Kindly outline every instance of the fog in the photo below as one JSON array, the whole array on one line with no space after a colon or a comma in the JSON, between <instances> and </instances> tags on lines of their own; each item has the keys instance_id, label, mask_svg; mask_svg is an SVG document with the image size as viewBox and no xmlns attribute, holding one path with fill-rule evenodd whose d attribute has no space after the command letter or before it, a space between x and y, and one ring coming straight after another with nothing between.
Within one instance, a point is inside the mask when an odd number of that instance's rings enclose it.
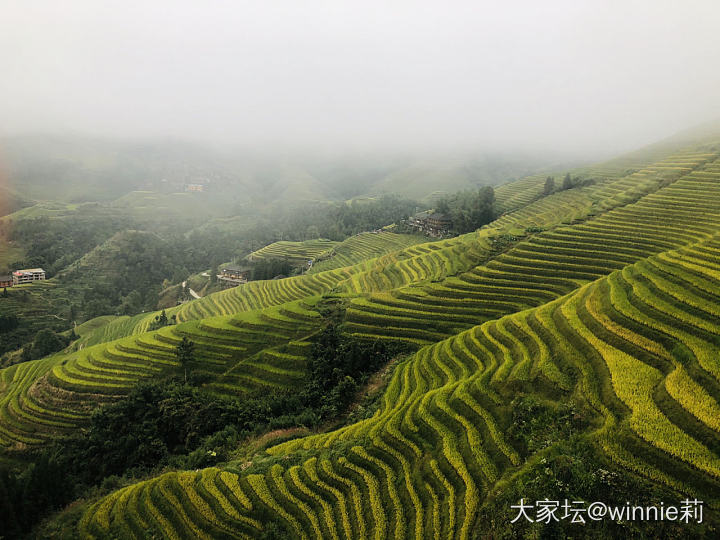
<instances>
[{"instance_id":1,"label":"fog","mask_svg":"<svg viewBox=\"0 0 720 540\"><path fill-rule=\"evenodd\" d=\"M720 2L709 1L531 1L523 2L435 1L194 1L0 0L0 132L5 135L34 132L75 133L133 137L170 136L270 150L276 147L331 149L442 149L463 148L553 150L600 155L633 148L720 116Z\"/></svg>"}]
</instances>

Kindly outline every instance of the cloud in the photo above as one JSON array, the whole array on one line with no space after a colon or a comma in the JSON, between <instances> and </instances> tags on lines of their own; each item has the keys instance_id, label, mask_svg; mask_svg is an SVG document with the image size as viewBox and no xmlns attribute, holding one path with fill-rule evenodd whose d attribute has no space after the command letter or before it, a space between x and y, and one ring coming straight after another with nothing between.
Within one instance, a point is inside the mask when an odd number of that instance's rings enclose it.
<instances>
[{"instance_id":1,"label":"cloud","mask_svg":"<svg viewBox=\"0 0 720 540\"><path fill-rule=\"evenodd\" d=\"M0 9L0 104L5 132L69 131L128 136L168 135L269 148L276 146L360 148L494 147L559 148L571 151L615 151L653 141L682 128L720 116L720 42L717 38L720 4L710 1L673 2L669 1L526 2L328 1L93 1L87 0L4 2Z\"/></svg>"}]
</instances>

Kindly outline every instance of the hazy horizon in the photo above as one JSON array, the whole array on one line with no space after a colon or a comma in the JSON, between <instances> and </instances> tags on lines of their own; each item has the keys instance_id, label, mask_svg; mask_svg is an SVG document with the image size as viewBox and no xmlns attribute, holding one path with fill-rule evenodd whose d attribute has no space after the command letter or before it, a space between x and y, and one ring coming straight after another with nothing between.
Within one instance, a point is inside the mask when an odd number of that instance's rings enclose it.
<instances>
[{"instance_id":1,"label":"hazy horizon","mask_svg":"<svg viewBox=\"0 0 720 540\"><path fill-rule=\"evenodd\" d=\"M5 80L0 87L3 118L2 135L45 133L130 138L172 138L270 152L282 148L338 152L462 151L467 150L544 152L596 158L634 149L720 116L720 72L712 67L720 61L720 41L716 37L720 6L707 0L678 4L670 2L514 2L503 5L469 2L302 2L152 2L95 2L74 0L60 4L44 1L25 3L0 2L0 64Z\"/></svg>"}]
</instances>

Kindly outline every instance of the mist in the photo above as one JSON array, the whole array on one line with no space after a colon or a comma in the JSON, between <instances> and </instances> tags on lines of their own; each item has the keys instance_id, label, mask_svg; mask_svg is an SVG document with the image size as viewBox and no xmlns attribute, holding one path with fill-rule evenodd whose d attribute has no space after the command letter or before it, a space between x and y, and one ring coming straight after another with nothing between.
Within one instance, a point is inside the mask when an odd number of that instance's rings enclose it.
<instances>
[{"instance_id":1,"label":"mist","mask_svg":"<svg viewBox=\"0 0 720 540\"><path fill-rule=\"evenodd\" d=\"M720 5L715 1L642 1L456 2L206 1L14 1L0 1L0 106L3 135L46 132L128 137L175 137L273 152L275 148L314 149L320 151L444 150L463 149L550 151L598 157L641 146L687 127L720 117L720 38Z\"/></svg>"}]
</instances>

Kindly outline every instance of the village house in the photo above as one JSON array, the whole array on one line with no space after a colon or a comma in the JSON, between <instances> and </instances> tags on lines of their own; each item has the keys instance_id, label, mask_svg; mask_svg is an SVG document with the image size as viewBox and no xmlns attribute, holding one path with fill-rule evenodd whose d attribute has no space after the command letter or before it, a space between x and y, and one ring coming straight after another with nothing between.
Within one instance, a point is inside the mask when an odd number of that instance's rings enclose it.
<instances>
[{"instance_id":1,"label":"village house","mask_svg":"<svg viewBox=\"0 0 720 540\"><path fill-rule=\"evenodd\" d=\"M428 232L438 235L448 234L452 225L452 221L450 217L444 214L435 213L428 216L426 221Z\"/></svg>"},{"instance_id":2,"label":"village house","mask_svg":"<svg viewBox=\"0 0 720 540\"><path fill-rule=\"evenodd\" d=\"M26 269L14 271L12 274L13 285L17 285L39 281L46 279L46 275L45 271L41 268L35 268L33 269Z\"/></svg>"},{"instance_id":3,"label":"village house","mask_svg":"<svg viewBox=\"0 0 720 540\"><path fill-rule=\"evenodd\" d=\"M196 177L187 178L183 189L187 192L207 192L210 187L211 180L205 177L199 176L194 176Z\"/></svg>"},{"instance_id":4,"label":"village house","mask_svg":"<svg viewBox=\"0 0 720 540\"><path fill-rule=\"evenodd\" d=\"M431 211L424 211L409 217L408 224L412 227L422 231L425 226L427 218Z\"/></svg>"},{"instance_id":5,"label":"village house","mask_svg":"<svg viewBox=\"0 0 720 540\"><path fill-rule=\"evenodd\" d=\"M248 267L244 267L231 265L221 269L221 273L217 275L218 279L226 283L237 285L249 282L248 281L250 276L250 270Z\"/></svg>"},{"instance_id":6,"label":"village house","mask_svg":"<svg viewBox=\"0 0 720 540\"><path fill-rule=\"evenodd\" d=\"M9 275L0 275L0 288L5 288L14 286L13 285L13 277Z\"/></svg>"},{"instance_id":7,"label":"village house","mask_svg":"<svg viewBox=\"0 0 720 540\"><path fill-rule=\"evenodd\" d=\"M437 237L449 234L452 226L452 221L450 217L445 214L436 213L432 213L425 211L409 218L408 223L410 226L430 236Z\"/></svg>"}]
</instances>

